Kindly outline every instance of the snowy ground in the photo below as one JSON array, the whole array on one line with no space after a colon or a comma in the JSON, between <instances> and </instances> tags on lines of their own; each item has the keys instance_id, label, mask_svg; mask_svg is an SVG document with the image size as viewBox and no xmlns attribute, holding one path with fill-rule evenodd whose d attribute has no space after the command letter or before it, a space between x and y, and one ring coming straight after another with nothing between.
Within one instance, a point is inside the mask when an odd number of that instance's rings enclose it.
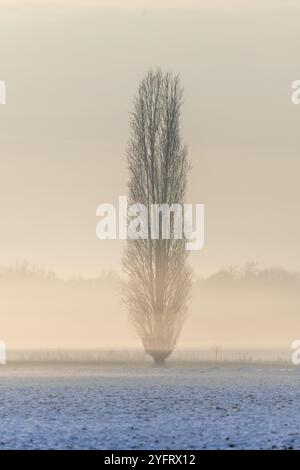
<instances>
[{"instance_id":1,"label":"snowy ground","mask_svg":"<svg viewBox=\"0 0 300 470\"><path fill-rule=\"evenodd\" d=\"M196 449L300 448L300 368L287 368L219 367L189 367L156 369L148 365L143 366L49 365L20 365L0 366L0 390L1 394L0 415L1 430L0 449L44 449L48 448L69 449Z\"/></svg>"}]
</instances>

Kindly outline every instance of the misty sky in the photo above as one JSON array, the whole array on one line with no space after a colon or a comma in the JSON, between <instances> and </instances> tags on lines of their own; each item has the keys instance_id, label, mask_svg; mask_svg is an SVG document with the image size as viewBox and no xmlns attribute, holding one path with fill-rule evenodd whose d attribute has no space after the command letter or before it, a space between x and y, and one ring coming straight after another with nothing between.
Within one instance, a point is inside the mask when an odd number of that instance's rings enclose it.
<instances>
[{"instance_id":1,"label":"misty sky","mask_svg":"<svg viewBox=\"0 0 300 470\"><path fill-rule=\"evenodd\" d=\"M95 275L105 269L120 268L121 243L117 241L100 241L95 238L96 208L102 202L116 202L119 195L126 194L127 171L124 154L129 133L128 118L137 84L149 68L158 66L179 73L185 89L185 101L182 118L182 134L188 146L193 168L190 175L188 202L200 202L206 205L205 247L203 251L191 254L191 263L197 274L209 274L225 265L239 265L251 259L264 266L277 265L300 270L299 176L300 172L300 106L291 105L291 82L300 78L299 52L300 36L300 7L297 1L172 1L48 1L31 2L0 0L0 78L7 84L7 106L0 106L0 219L1 265L9 265L25 259L41 267L53 269L61 274L76 273Z\"/></svg>"}]
</instances>

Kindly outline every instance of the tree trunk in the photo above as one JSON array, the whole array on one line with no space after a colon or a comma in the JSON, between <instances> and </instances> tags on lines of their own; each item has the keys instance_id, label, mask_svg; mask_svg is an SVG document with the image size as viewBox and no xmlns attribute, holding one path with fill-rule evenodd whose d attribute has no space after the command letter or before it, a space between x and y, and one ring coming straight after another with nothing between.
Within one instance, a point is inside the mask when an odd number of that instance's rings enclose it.
<instances>
[{"instance_id":1,"label":"tree trunk","mask_svg":"<svg viewBox=\"0 0 300 470\"><path fill-rule=\"evenodd\" d=\"M165 365L165 361L169 354L163 351L155 351L150 354L152 357L154 361L154 365L157 367L164 367Z\"/></svg>"}]
</instances>

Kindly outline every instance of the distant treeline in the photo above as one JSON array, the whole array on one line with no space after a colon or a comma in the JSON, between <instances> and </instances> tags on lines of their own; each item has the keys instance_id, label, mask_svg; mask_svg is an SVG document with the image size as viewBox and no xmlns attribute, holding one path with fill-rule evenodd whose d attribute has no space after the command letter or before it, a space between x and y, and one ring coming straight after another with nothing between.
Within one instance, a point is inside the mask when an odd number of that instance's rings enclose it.
<instances>
[{"instance_id":1,"label":"distant treeline","mask_svg":"<svg viewBox=\"0 0 300 470\"><path fill-rule=\"evenodd\" d=\"M51 363L88 363L105 364L148 363L152 364L151 360L142 349L138 350L113 350L109 349L105 350L56 350L53 349L49 350L8 350L7 355L8 362ZM218 348L213 348L205 350L198 349L190 350L175 350L168 361L169 363L182 364L188 363L197 365L210 364L247 364L251 365L268 364L279 364L292 366L290 358L292 353L288 350L234 350Z\"/></svg>"},{"instance_id":2,"label":"distant treeline","mask_svg":"<svg viewBox=\"0 0 300 470\"><path fill-rule=\"evenodd\" d=\"M265 287L269 286L273 288L278 287L299 288L300 284L300 273L287 270L281 267L261 268L255 263L246 263L244 266L240 267L231 266L226 268L223 268L211 276L196 281L195 285L199 287L205 286L220 287L248 287Z\"/></svg>"},{"instance_id":3,"label":"distant treeline","mask_svg":"<svg viewBox=\"0 0 300 470\"><path fill-rule=\"evenodd\" d=\"M102 284L110 284L119 283L120 279L117 273L114 270L102 271L98 277L90 278L83 277L79 275L75 275L64 278L60 277L53 271L42 269L35 266L26 261L10 267L0 267L0 282L10 281L15 282L19 281L22 282L26 281L31 282L54 283L75 284L93 285Z\"/></svg>"},{"instance_id":4,"label":"distant treeline","mask_svg":"<svg viewBox=\"0 0 300 470\"><path fill-rule=\"evenodd\" d=\"M198 279L194 279L194 287L198 288L207 287L244 287L258 286L265 287L269 285L271 287L284 287L299 288L300 284L300 273L287 270L281 267L261 268L255 263L250 262L241 267L231 266L222 268L217 272L209 276ZM0 282L13 281L32 281L50 283L66 283L71 284L94 285L105 284L116 285L120 284L122 277L117 271L103 271L98 277L90 278L83 277L79 275L66 278L59 277L55 272L42 269L36 267L27 262L24 262L11 267L0 267Z\"/></svg>"}]
</instances>

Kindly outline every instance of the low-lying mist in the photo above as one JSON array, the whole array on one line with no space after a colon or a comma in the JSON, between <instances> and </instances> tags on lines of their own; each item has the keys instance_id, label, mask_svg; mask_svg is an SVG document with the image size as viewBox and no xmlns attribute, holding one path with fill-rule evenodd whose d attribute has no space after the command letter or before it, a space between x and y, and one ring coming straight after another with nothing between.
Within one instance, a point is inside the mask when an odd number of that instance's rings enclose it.
<instances>
[{"instance_id":1,"label":"low-lying mist","mask_svg":"<svg viewBox=\"0 0 300 470\"><path fill-rule=\"evenodd\" d=\"M126 309L121 300L121 282L118 273L113 272L103 273L100 277L93 279L78 277L62 279L52 273L37 269L25 263L12 268L2 268L0 272L0 288L1 340L5 341L8 350L102 350L136 350L141 348L139 339L133 330L128 319ZM280 268L262 269L250 263L241 268L226 268L207 278L194 280L189 312L177 346L178 350L192 351L199 350L223 351L230 350L280 350L289 351L293 340L300 336L300 275Z\"/></svg>"}]
</instances>

